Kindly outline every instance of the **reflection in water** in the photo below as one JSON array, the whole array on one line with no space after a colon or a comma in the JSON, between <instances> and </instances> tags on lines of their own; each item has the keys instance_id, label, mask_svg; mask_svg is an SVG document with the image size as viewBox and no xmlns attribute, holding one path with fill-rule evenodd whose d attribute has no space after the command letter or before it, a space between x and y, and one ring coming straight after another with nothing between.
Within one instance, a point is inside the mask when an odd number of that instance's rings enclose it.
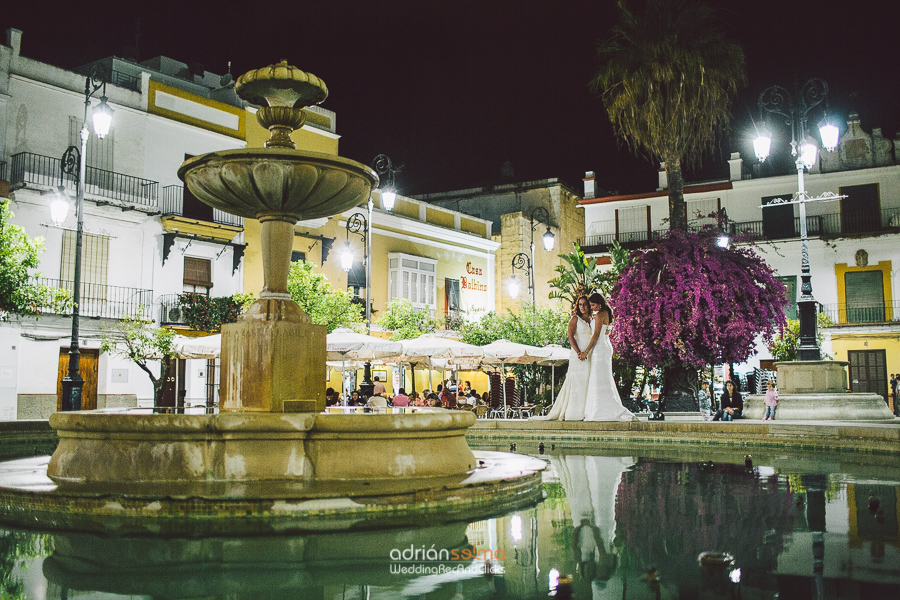
<instances>
[{"instance_id":1,"label":"reflection in water","mask_svg":"<svg viewBox=\"0 0 900 600\"><path fill-rule=\"evenodd\" d=\"M492 599L545 598L553 585L570 577L572 598L595 600L698 600L728 598L875 600L900 598L900 486L888 476L860 475L778 474L759 457L754 457L755 468L745 469L742 457L735 457L735 464L672 462L643 458L573 455L549 455L551 466L545 479L546 500L539 506L494 519L391 530L241 538L181 539L106 537L74 533L41 534L0 529L0 597L34 600L86 597L123 598L143 597L220 599L314 598L323 600L361 598ZM458 561L392 560L392 550L474 548L480 556ZM697 563L703 552L733 555L733 561Z\"/></svg>"}]
</instances>

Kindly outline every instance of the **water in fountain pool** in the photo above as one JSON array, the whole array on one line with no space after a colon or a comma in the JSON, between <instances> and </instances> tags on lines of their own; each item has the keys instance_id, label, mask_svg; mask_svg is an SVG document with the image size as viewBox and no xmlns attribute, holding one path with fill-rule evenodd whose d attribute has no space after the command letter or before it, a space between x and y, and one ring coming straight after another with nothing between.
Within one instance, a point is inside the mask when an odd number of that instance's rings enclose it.
<instances>
[{"instance_id":1,"label":"water in fountain pool","mask_svg":"<svg viewBox=\"0 0 900 600\"><path fill-rule=\"evenodd\" d=\"M628 600L705 598L858 599L900 599L900 485L896 465L852 464L820 457L720 453L704 457L643 452L644 456L599 454L558 448L542 457L550 462L544 474L545 500L535 507L477 521L400 523L393 529L321 532L311 522L308 532L283 536L172 538L102 536L75 532L43 532L0 528L0 597L36 600L66 598L407 598L544 598L555 589L557 597Z\"/></svg>"}]
</instances>

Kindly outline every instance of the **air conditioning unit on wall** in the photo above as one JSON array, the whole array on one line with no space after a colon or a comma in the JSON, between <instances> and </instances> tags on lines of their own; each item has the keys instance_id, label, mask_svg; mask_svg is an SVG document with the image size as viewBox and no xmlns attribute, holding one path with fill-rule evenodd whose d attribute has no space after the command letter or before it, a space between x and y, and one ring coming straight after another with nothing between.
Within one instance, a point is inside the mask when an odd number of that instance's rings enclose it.
<instances>
[{"instance_id":1,"label":"air conditioning unit on wall","mask_svg":"<svg viewBox=\"0 0 900 600\"><path fill-rule=\"evenodd\" d=\"M182 323L184 316L184 312L182 307L178 306L166 308L166 321L170 323Z\"/></svg>"}]
</instances>

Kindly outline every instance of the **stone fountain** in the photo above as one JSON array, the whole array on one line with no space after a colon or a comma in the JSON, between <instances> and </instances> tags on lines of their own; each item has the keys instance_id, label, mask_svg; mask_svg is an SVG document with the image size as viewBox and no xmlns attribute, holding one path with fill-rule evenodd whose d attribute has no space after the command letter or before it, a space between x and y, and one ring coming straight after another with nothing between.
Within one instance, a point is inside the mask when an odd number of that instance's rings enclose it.
<instances>
[{"instance_id":1,"label":"stone fountain","mask_svg":"<svg viewBox=\"0 0 900 600\"><path fill-rule=\"evenodd\" d=\"M55 413L49 421L61 440L47 467L45 484L0 490L0 508L7 509L6 519L66 529L170 534L196 527L245 532L285 531L309 527L309 519L322 520L324 529L429 514L446 520L463 510L467 519L538 502L542 461L518 455L489 452L474 454L464 439L476 416L466 411L435 410L398 414L324 414L326 329L310 320L286 291L294 225L298 220L331 216L366 202L378 178L369 167L337 156L296 150L289 134L304 123L303 107L325 100L327 89L321 80L284 62L241 75L234 86L238 96L260 106L258 121L271 132L265 147L214 152L187 160L177 172L195 196L217 209L260 221L265 283L258 299L238 323L223 326L220 414L151 414L84 412Z\"/></svg>"}]
</instances>

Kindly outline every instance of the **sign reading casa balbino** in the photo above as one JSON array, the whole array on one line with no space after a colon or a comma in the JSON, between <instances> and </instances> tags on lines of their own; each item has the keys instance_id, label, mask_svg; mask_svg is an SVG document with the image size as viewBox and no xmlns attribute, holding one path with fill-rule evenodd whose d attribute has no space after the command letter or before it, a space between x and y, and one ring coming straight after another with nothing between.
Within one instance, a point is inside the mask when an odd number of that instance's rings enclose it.
<instances>
[{"instance_id":1,"label":"sign reading casa balbino","mask_svg":"<svg viewBox=\"0 0 900 600\"><path fill-rule=\"evenodd\" d=\"M485 292L487 291L487 285L481 282L472 279L470 275L482 275L482 269L477 267L472 266L471 262L466 263L466 272L470 277L462 276L461 279L461 289Z\"/></svg>"}]
</instances>

